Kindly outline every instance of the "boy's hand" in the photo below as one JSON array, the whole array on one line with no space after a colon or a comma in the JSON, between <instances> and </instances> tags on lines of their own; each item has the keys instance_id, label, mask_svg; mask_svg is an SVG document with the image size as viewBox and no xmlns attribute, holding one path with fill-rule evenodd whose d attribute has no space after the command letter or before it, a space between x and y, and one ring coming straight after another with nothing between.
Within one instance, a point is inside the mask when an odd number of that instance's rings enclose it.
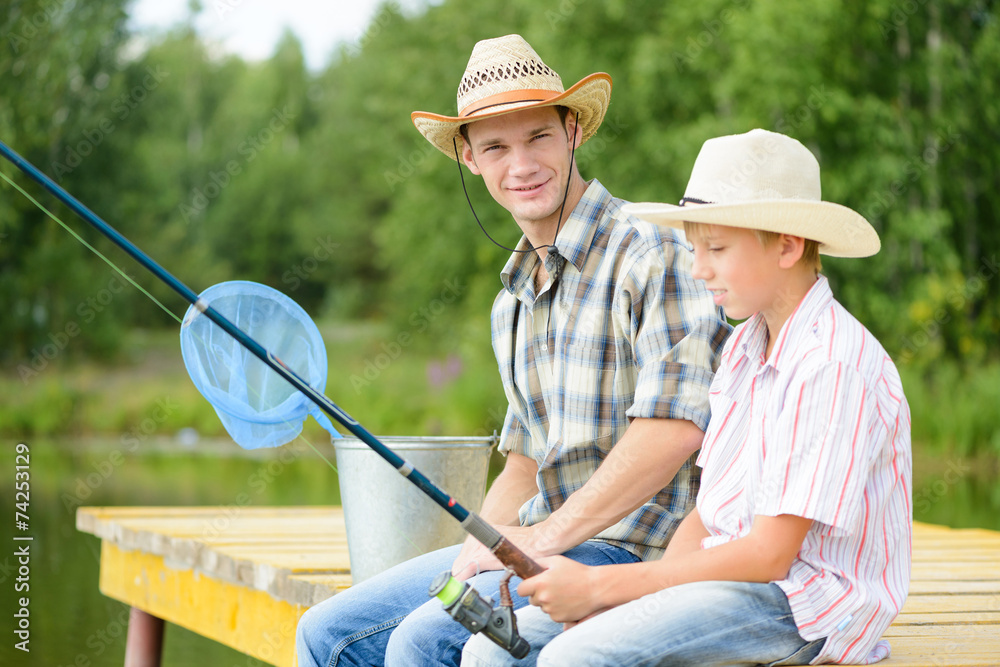
<instances>
[{"instance_id":1,"label":"boy's hand","mask_svg":"<svg viewBox=\"0 0 1000 667\"><path fill-rule=\"evenodd\" d=\"M537 559L540 565L548 569L540 574L523 581L517 588L518 595L530 598L531 604L538 606L556 622L573 623L604 610L598 598L595 579L597 568L586 566L562 556L552 556Z\"/></svg>"}]
</instances>

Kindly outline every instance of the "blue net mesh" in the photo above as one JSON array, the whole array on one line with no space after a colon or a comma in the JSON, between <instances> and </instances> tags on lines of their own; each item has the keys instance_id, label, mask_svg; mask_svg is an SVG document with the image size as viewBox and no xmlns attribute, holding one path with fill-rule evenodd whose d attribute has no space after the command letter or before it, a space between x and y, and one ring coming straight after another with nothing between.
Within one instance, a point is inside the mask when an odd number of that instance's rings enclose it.
<instances>
[{"instance_id":1,"label":"blue net mesh","mask_svg":"<svg viewBox=\"0 0 1000 667\"><path fill-rule=\"evenodd\" d=\"M311 414L333 437L341 437L328 418L318 407L207 317L199 314L192 305L188 310L181 328L180 341L185 366L196 387L215 409L227 431L236 443L247 449L280 446L296 438L301 431L306 417ZM245 281L231 281L218 284L204 291L199 297L283 362L318 392L324 392L327 376L327 360L324 342L317 327L301 307L281 292L261 284Z\"/></svg>"}]
</instances>

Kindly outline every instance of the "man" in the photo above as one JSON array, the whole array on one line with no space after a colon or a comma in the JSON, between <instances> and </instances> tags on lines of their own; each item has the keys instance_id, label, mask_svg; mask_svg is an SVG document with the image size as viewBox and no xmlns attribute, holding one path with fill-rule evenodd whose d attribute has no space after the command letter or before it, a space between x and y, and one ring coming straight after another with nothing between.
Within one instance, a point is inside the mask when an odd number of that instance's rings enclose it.
<instances>
[{"instance_id":1,"label":"man","mask_svg":"<svg viewBox=\"0 0 1000 667\"><path fill-rule=\"evenodd\" d=\"M481 514L531 557L560 554L589 565L625 563L658 558L694 499L698 481L691 465L709 418L707 394L718 355L729 329L708 292L690 277L691 254L680 235L631 219L598 181L584 182L574 161L575 149L597 131L606 111L612 85L608 74L592 74L565 91L560 79L519 35L478 42L458 89L458 117L416 111L412 117L417 129L437 148L482 177L493 198L509 212L524 235L501 274L503 286L492 308L492 340L509 405L499 447L508 460L485 498ZM471 537L464 544L413 559L329 599L305 614L298 630L299 665L390 664L457 664L469 632L446 615L438 600L427 601L427 588L433 577L446 568L495 600L503 565ZM527 601L514 595L516 608Z\"/></svg>"}]
</instances>

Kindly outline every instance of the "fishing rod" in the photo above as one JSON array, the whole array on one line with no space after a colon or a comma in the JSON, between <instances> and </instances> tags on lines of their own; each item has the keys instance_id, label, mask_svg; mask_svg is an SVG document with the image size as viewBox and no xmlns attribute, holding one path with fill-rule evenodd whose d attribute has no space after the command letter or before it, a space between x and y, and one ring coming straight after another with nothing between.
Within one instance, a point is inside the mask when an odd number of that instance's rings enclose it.
<instances>
[{"instance_id":1,"label":"fishing rod","mask_svg":"<svg viewBox=\"0 0 1000 667\"><path fill-rule=\"evenodd\" d=\"M0 140L0 154L47 190L89 224L109 239L227 333L274 371L309 398L315 405L366 444L460 523L463 529L486 547L508 568L524 580L545 570L477 514L465 508L434 484L411 464L382 443L358 422L322 393L317 391L281 361L212 307L196 293L167 271L135 245L37 168ZM449 589L449 600L456 594L454 586Z\"/></svg>"}]
</instances>

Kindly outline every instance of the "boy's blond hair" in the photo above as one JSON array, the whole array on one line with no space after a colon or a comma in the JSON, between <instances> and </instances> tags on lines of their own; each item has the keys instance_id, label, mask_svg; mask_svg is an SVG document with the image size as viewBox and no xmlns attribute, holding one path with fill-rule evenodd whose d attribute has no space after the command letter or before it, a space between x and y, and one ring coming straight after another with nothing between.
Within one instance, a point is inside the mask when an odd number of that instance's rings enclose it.
<instances>
[{"instance_id":1,"label":"boy's blond hair","mask_svg":"<svg viewBox=\"0 0 1000 667\"><path fill-rule=\"evenodd\" d=\"M811 239L805 239L803 254L797 262L806 268L810 268L818 275L822 269L822 265L819 250L820 243ZM705 223L695 223L684 221L685 236L691 241L700 239L706 236L713 225ZM762 247L766 247L777 240L782 235L776 232L746 228L751 232Z\"/></svg>"}]
</instances>

